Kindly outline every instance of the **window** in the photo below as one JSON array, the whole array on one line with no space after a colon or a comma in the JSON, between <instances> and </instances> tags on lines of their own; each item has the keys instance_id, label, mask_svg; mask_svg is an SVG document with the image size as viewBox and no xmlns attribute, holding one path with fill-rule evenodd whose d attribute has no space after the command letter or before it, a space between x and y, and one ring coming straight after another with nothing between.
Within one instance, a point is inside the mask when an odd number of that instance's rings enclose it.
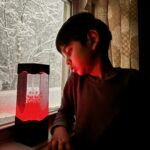
<instances>
[{"instance_id":1,"label":"window","mask_svg":"<svg viewBox=\"0 0 150 150\"><path fill-rule=\"evenodd\" d=\"M66 0L11 0L13 1L2 0L0 3L0 128L5 125L10 124L10 122L14 122L15 113L16 109L17 79L17 67L18 63L37 63L48 64L50 65L49 94L49 107L51 111L60 105L61 95L62 88L66 80L67 76L67 69L65 65L62 57L57 51L55 47L55 39L57 32L62 24L63 24L64 20L68 18L70 14L70 2Z\"/></svg>"}]
</instances>

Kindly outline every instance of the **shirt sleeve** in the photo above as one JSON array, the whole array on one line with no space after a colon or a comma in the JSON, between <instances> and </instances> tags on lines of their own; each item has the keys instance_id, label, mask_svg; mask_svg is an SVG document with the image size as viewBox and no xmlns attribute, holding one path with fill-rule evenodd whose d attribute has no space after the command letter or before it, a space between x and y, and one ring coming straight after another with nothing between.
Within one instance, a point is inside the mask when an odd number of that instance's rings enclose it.
<instances>
[{"instance_id":1,"label":"shirt sleeve","mask_svg":"<svg viewBox=\"0 0 150 150\"><path fill-rule=\"evenodd\" d=\"M57 113L53 123L50 131L51 133L52 134L53 134L54 128L59 127L57 126L62 126L66 128L68 132L72 132L71 131L73 127L73 124L75 119L74 118L74 103L73 92L72 92L74 87L73 84L72 79L73 81L73 78L71 74L67 81L65 85L62 98L61 103L61 105Z\"/></svg>"}]
</instances>

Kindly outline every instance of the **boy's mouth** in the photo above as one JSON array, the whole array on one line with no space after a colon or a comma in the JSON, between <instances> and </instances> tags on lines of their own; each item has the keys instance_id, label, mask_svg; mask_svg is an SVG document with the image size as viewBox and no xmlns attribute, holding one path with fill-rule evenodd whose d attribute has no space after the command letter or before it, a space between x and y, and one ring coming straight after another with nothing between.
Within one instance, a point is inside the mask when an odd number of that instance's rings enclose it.
<instances>
[{"instance_id":1,"label":"boy's mouth","mask_svg":"<svg viewBox=\"0 0 150 150\"><path fill-rule=\"evenodd\" d=\"M75 72L77 70L73 67L71 67L72 72Z\"/></svg>"},{"instance_id":2,"label":"boy's mouth","mask_svg":"<svg viewBox=\"0 0 150 150\"><path fill-rule=\"evenodd\" d=\"M72 72L75 72L75 69L73 68L71 68Z\"/></svg>"}]
</instances>

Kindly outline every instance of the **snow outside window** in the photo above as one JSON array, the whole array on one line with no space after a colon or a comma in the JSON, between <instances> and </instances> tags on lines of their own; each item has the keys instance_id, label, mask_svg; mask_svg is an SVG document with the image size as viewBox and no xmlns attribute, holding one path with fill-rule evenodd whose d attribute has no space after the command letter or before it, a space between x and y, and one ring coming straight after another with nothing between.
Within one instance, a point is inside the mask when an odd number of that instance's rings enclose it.
<instances>
[{"instance_id":1,"label":"snow outside window","mask_svg":"<svg viewBox=\"0 0 150 150\"><path fill-rule=\"evenodd\" d=\"M50 65L49 93L49 110L52 111L59 107L61 98L61 92L67 75L65 66L64 61L62 57L57 51L55 45L55 39L57 33L64 21L70 14L70 5L67 1L57 0L1 0L0 3L0 128L3 126L14 122L16 109L17 79L17 67L18 63L39 63L46 64Z\"/></svg>"}]
</instances>

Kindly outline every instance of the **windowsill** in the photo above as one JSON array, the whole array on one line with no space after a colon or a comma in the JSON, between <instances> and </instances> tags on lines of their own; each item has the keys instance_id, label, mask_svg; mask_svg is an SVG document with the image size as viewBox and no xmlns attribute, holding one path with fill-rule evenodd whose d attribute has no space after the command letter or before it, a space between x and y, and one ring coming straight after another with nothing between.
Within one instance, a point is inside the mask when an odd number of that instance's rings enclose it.
<instances>
[{"instance_id":1,"label":"windowsill","mask_svg":"<svg viewBox=\"0 0 150 150\"><path fill-rule=\"evenodd\" d=\"M39 144L32 147L26 145L18 142L16 141L12 138L8 139L8 140L1 143L0 144L0 149L3 150L47 150L48 148L48 141L49 143L51 136L49 132L49 136L47 141L42 142Z\"/></svg>"},{"instance_id":2,"label":"windowsill","mask_svg":"<svg viewBox=\"0 0 150 150\"><path fill-rule=\"evenodd\" d=\"M43 142L38 145L34 146L35 147L30 147L21 143L18 142L14 140L13 133L14 135L14 125L15 125L14 121L9 123L10 124L3 125L3 128L0 128L0 149L3 150L13 150L11 149L20 150L47 150L48 148L48 143L51 137L50 130L50 128L56 113L57 113L58 107L56 107L52 109L51 110L49 114L49 123L48 127L49 129L48 134L49 132L48 137L48 141Z\"/></svg>"},{"instance_id":3,"label":"windowsill","mask_svg":"<svg viewBox=\"0 0 150 150\"><path fill-rule=\"evenodd\" d=\"M13 115L8 116L10 115L3 115L8 117L0 117L0 130L13 126L14 126L15 122L14 124L15 116ZM56 107L51 107L49 113L49 115L52 115L56 113L59 107L60 106L54 106ZM1 123L2 121L2 125Z\"/></svg>"},{"instance_id":4,"label":"windowsill","mask_svg":"<svg viewBox=\"0 0 150 150\"><path fill-rule=\"evenodd\" d=\"M20 143L16 142L12 140L9 141L2 144L0 144L0 149L5 150L12 150L10 149L14 150L12 149L17 150L36 150L33 148L31 148L27 146Z\"/></svg>"},{"instance_id":5,"label":"windowsill","mask_svg":"<svg viewBox=\"0 0 150 150\"><path fill-rule=\"evenodd\" d=\"M0 149L3 150L47 150L48 148L48 142L49 142L51 137L50 136L49 134L48 140L41 143L32 147L25 145L14 140L13 138L6 141L2 143L0 143Z\"/></svg>"},{"instance_id":6,"label":"windowsill","mask_svg":"<svg viewBox=\"0 0 150 150\"><path fill-rule=\"evenodd\" d=\"M6 128L10 127L14 125L15 116L16 104L16 92L18 91L14 90L10 90L8 91L0 91L0 130ZM61 96L61 89L60 87L56 87L54 88L49 88L49 108L50 108L49 110L50 114L57 110L60 104Z\"/></svg>"}]
</instances>

